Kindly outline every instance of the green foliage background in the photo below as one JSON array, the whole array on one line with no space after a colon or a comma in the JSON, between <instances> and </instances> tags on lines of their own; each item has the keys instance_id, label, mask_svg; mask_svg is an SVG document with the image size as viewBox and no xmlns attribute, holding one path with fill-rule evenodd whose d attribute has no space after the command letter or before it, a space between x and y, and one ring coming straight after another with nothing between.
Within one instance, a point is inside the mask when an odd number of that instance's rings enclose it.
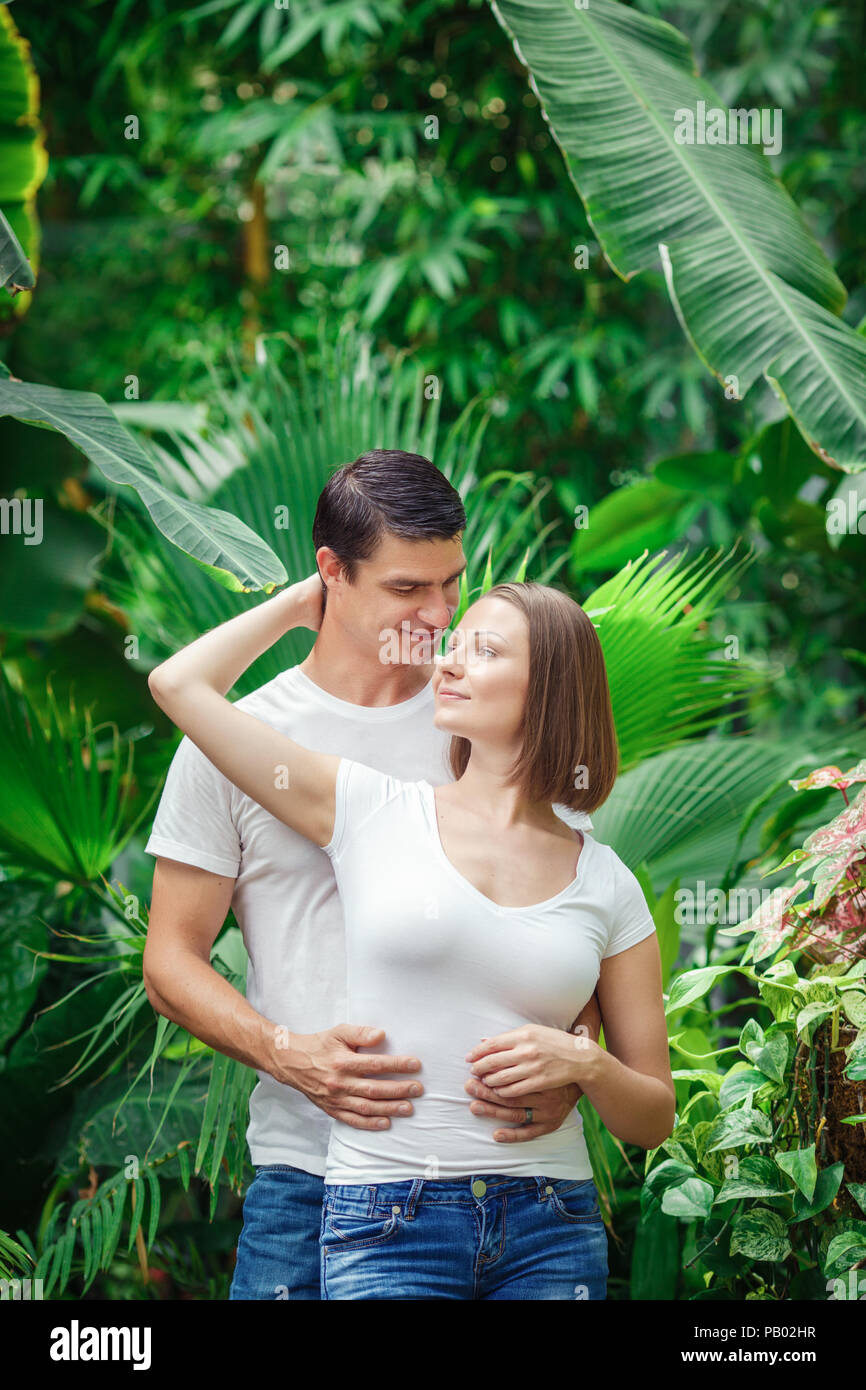
<instances>
[{"instance_id":1,"label":"green foliage background","mask_svg":"<svg viewBox=\"0 0 866 1390\"><path fill-rule=\"evenodd\" d=\"M850 492L866 506L863 475L845 479L810 452L767 387L727 401L682 334L658 270L623 283L606 264L524 72L486 2L374 0L306 5L303 21L260 0L187 5L175 0L87 0L16 14L38 76L49 171L38 192L39 279L26 316L2 318L4 359L16 378L103 395L178 489L238 514L271 544L263 478L317 492L328 470L369 446L412 447L408 423L396 439L366 438L362 413L328 450L328 388L341 374L330 351L347 329L366 339L376 382L398 373L399 353L440 386L430 454L480 500L470 553L470 589L480 589L491 546L496 578L510 575L530 547L529 577L564 583L588 607L605 608L628 562L666 550L677 563L677 596L688 594L684 565L719 549L750 554L701 615L701 656L678 666L681 692L696 693L708 673L701 662L736 637L742 678L706 707L708 729L664 729L627 699L639 675L627 662L660 624L657 591L599 627L622 674L623 728L631 714L635 756L607 812L610 839L642 874L662 931L674 883L750 883L828 815L831 792L790 795L786 777L861 752L865 665L862 531L828 532L827 503ZM114 490L59 434L0 419L0 496L41 496L61 546L19 548L0 579L6 741L0 893L0 990L5 1001L0 1113L18 1137L1 1162L0 1227L44 1255L60 1296L225 1298L247 1169L240 1121L248 1075L152 1017L139 981L152 863L141 851L175 737L147 694L146 670L161 654L250 601L222 591L157 534L129 489ZM666 6L643 0L634 7L676 25L691 39L701 69L727 103L784 108L784 145L774 167L850 293L842 318L860 332L866 315L864 16L861 6L795 0ZM616 1247L611 1297L647 1297L649 1266L681 1271L680 1224L667 1212L640 1212L642 1154L604 1154ZM759 998L753 984L733 973L718 988L710 1018L689 1016L691 1053L734 1043ZM670 966L701 967L720 958L714 931L675 931ZM733 1296L781 1297L785 1278L750 1286L744 1257L715 1272ZM48 786L72 778L72 792L13 835L23 805L38 806L33 766ZM283 394L301 400L306 371L323 393L298 419L316 443L305 463ZM281 559L294 580L312 569L302 526ZM228 918L220 968L241 981L236 924ZM276 444L257 453L243 427L247 409L268 425ZM102 1262L68 1239L77 1200ZM661 812L691 819L692 840L657 834ZM71 819L92 829L85 856L62 832ZM147 1158L128 1198L123 1158ZM305 655L298 640L270 655L284 665ZM694 1297L707 1271L701 1264L678 1292ZM655 652L656 672L671 671L671 648ZM709 746L722 728L744 747ZM575 269L575 247L588 247L588 269ZM251 687L270 675L260 663L247 674ZM593 518L585 533L574 525L580 506ZM633 804L649 838L622 809ZM73 1066L87 1046L91 1069Z\"/></svg>"}]
</instances>

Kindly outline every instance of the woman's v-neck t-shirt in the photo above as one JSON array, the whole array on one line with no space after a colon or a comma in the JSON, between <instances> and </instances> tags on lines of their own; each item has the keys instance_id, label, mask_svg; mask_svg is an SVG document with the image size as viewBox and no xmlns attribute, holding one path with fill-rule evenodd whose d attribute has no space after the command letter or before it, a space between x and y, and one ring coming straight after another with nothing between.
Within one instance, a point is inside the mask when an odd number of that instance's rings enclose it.
<instances>
[{"instance_id":1,"label":"woman's v-neck t-shirt","mask_svg":"<svg viewBox=\"0 0 866 1390\"><path fill-rule=\"evenodd\" d=\"M532 1023L567 1031L596 988L601 960L638 943L656 930L644 896L634 875L611 849L584 831L575 878L557 894L530 906L502 906L487 898L456 869L444 852L437 822L433 787L428 781L406 782L345 757L338 766L334 833L325 850L332 862L343 906L346 936L348 1022L383 1027L384 1042L359 1052L417 1056L423 1066L417 1077L424 1087L411 1116L396 1116L386 1131L362 1131L336 1119L332 1123L325 1178L328 1183L372 1183L421 1177L445 1179L488 1173L582 1179L592 1177L580 1114L575 1108L555 1132L516 1144L503 1144L492 1137L502 1122L470 1113L473 1098L464 1088L471 1071L465 1055L482 1040Z\"/></svg>"}]
</instances>

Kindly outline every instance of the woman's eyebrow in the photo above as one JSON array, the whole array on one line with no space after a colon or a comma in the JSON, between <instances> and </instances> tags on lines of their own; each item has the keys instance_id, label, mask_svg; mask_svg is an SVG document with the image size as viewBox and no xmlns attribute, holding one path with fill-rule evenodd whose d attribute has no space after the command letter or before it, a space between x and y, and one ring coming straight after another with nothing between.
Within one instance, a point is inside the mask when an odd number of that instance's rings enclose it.
<instances>
[{"instance_id":1,"label":"woman's eyebrow","mask_svg":"<svg viewBox=\"0 0 866 1390\"><path fill-rule=\"evenodd\" d=\"M511 645L503 635L494 630L484 629L454 629L451 634L452 636L458 633L469 633L473 634L477 637L482 636L490 636L499 638L505 645Z\"/></svg>"}]
</instances>

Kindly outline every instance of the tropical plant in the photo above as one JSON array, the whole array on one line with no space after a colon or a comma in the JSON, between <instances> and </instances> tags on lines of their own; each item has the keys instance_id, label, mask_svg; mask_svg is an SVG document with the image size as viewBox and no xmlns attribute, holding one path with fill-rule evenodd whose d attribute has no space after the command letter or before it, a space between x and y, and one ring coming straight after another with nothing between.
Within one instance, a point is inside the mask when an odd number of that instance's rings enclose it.
<instances>
[{"instance_id":1,"label":"tropical plant","mask_svg":"<svg viewBox=\"0 0 866 1390\"><path fill-rule=\"evenodd\" d=\"M557 0L489 0L524 63L610 265L625 280L661 261L673 304L688 338L731 399L742 399L761 373L792 415L808 444L826 461L849 472L866 469L866 340L840 318L847 294L824 253L809 232L801 214L762 154L748 144L751 112L733 112L739 129L730 137L727 111L710 84L698 76L689 41L670 25L611 0L565 7ZM694 121L718 110L724 117L726 131L688 132L683 113Z\"/></svg>"},{"instance_id":2,"label":"tropical plant","mask_svg":"<svg viewBox=\"0 0 866 1390\"><path fill-rule=\"evenodd\" d=\"M677 545L700 519L716 544L728 546L744 533L789 549L820 554L827 560L839 549L855 563L860 551L857 529L849 525L847 493L857 491L863 480L845 477L816 458L788 417L764 427L737 451L693 453L654 461L644 474L634 476L590 508L582 504L576 485L557 479L556 491L566 509L575 514L570 573L577 580L588 574L610 571L644 547L651 549ZM841 508L841 525L833 526L833 513ZM799 495L808 484L809 500Z\"/></svg>"},{"instance_id":3,"label":"tropical plant","mask_svg":"<svg viewBox=\"0 0 866 1390\"><path fill-rule=\"evenodd\" d=\"M7 6L0 7L0 210L0 288L7 285L15 299L13 304L4 296L0 306L0 321L22 316L30 305L35 278L34 269L39 263L39 232L35 209L35 195L46 174L48 163L43 130L37 115L39 102L39 80L30 56L29 45L19 33Z\"/></svg>"},{"instance_id":4,"label":"tropical plant","mask_svg":"<svg viewBox=\"0 0 866 1390\"><path fill-rule=\"evenodd\" d=\"M728 934L754 933L743 958L757 962L776 953L784 942L820 963L855 960L866 954L866 786L849 805L846 790L853 784L866 781L866 761L862 761L843 774L836 765L817 768L806 777L790 783L797 790L835 788L841 792L846 806L833 821L809 833L801 848L793 850L778 866L765 870L764 877L796 864L799 873L811 873L812 897L808 902L801 900L802 891L810 886L810 879L798 877L793 885L776 888L771 896L744 925L728 929Z\"/></svg>"},{"instance_id":5,"label":"tropical plant","mask_svg":"<svg viewBox=\"0 0 866 1390\"><path fill-rule=\"evenodd\" d=\"M142 500L155 526L220 583L239 591L262 588L270 593L276 585L285 582L285 573L268 547L232 516L179 497L164 485L135 438L121 425L103 400L97 395L19 381L0 362L0 416L7 415L38 426L60 432L89 458L112 483L131 486Z\"/></svg>"},{"instance_id":6,"label":"tropical plant","mask_svg":"<svg viewBox=\"0 0 866 1390\"><path fill-rule=\"evenodd\" d=\"M522 0L522 14L540 28L537 95L515 57L506 3L492 16L483 0L404 7L391 0L276 8L268 0L92 0L85 20L70 7L31 7L19 16L45 80L52 161L39 198L53 272L24 319L29 294L9 303L15 377L0 363L2 493L44 499L46 544L6 547L0 584L6 732L0 772L11 790L0 809L0 1124L17 1142L0 1153L0 1270L39 1268L53 1296L224 1298L246 1172L246 1099L252 1077L164 1019L154 1019L140 979L151 866L138 837L177 734L158 718L143 679L152 662L280 584L309 574L312 505L331 467L378 443L423 451L439 463L465 497L469 570L459 608L500 578L564 583L593 614L608 661L623 756L612 798L593 817L595 831L633 867L651 904L661 947L665 991L678 967L728 971L676 1013L677 1091L681 1110L694 1100L678 1140L696 1177L720 1192L700 1122L716 1123L732 1046L734 1073L782 1054L804 1087L786 1149L804 1149L765 1206L781 1216L794 1252L756 1281L728 1246L731 1223L705 1257L696 1217L670 1215L644 1185L645 1156L617 1143L581 1103L600 1198L610 1223L611 1296L822 1296L809 1221L792 1221L818 1167L812 1203L842 1154L822 1147L841 1113L824 1103L825 1052L851 1029L862 985L831 957L808 976L803 962L835 945L805 948L792 975L727 943L721 920L683 917L682 897L761 894L762 871L817 834L831 790L788 782L831 760L863 758L860 570L866 473L840 478L811 446L842 437L842 450L863 438L842 395L863 363L842 320L840 279L854 288L844 316L852 327L863 313L861 19L824 0L780 0L770 6L709 8L697 0L595 3L585 12ZM772 168L753 150L672 150L658 88L687 104L698 95L687 43L727 105L785 105L785 148ZM564 118L550 74L598 41L605 48ZM3 83L16 94L14 139L38 161L35 76ZM236 694L304 657L312 634L291 634L245 674ZM245 957L231 913L214 948L214 965L243 989ZM859 1219L851 1167L817 1226ZM791 988L792 1011L814 1011L802 1034L770 1003L773 976ZM830 1050L830 1098L862 1111ZM827 925L834 901L792 904L806 927ZM635 143L642 140L652 169L683 197L673 218ZM791 416L765 424L783 410L762 374L792 381ZM751 331L745 376L715 390L704 363L719 373L742 365L743 338ZM776 247L752 225L771 207L787 228ZM658 311L665 282L699 354L690 353L673 315ZM807 358L816 342L827 348L812 393ZM731 173L716 214L711 167ZM723 1245L735 1268L714 1274L707 1261ZM0 6L0 67L9 55L7 9ZM592 220L562 178L561 148ZM782 1117L771 1076L760 1111ZM120 139L129 111L140 114L140 139ZM725 230L742 238L743 260L732 262ZM752 330L771 294L766 338ZM804 333L772 367L788 331Z\"/></svg>"},{"instance_id":7,"label":"tropical plant","mask_svg":"<svg viewBox=\"0 0 866 1390\"><path fill-rule=\"evenodd\" d=\"M858 904L855 940L847 942L846 959L810 961L815 940L822 944L820 922L804 926L805 913L784 931L773 927L792 895L786 890L740 925L719 928L719 936L750 934L749 947L734 961L723 951L712 963L676 974L667 998L666 1013L675 1022L670 1047L687 1064L673 1071L679 1100L676 1128L658 1150L647 1153L632 1271L632 1297L713 1299L858 1298L858 1267L866 1256L866 1127L861 1084L866 1075L866 911ZM843 833L835 821L808 837L816 853L809 859L819 903L848 869L855 844L864 855L863 809L854 802ZM756 992L753 1002L738 996L712 1010L707 1002L711 993L734 976L750 982ZM797 790L846 784L861 777L824 767L790 783ZM743 1025L720 1024L720 1017L733 1009L749 1013ZM709 915L724 921L724 894L709 902ZM649 1284L646 1262L651 1250L661 1255ZM786 860L807 864L799 850ZM825 850L830 850L834 863L828 876Z\"/></svg>"},{"instance_id":8,"label":"tropical plant","mask_svg":"<svg viewBox=\"0 0 866 1390\"><path fill-rule=\"evenodd\" d=\"M698 1086L678 1116L678 1125L660 1149L670 1157L650 1167L641 1196L644 1216L656 1210L697 1226L689 1235L697 1249L686 1267L715 1275L695 1297L825 1298L828 1280L844 1279L866 1256L866 1153L862 1132L845 1134L843 1126L864 1126L861 1082L866 1073L866 964L861 960L845 972L801 975L787 958L759 973L743 965L709 967L677 976L668 1004L669 1015L692 1005L725 974L735 970L756 984L770 1018L763 1028L756 1017L748 1018L734 1045L695 1055L692 1035L685 1030L671 1037L671 1045L690 1065L674 1072L675 1080ZM726 1072L717 1062L724 1053L741 1056ZM693 1109L700 1118L685 1119Z\"/></svg>"},{"instance_id":9,"label":"tropical plant","mask_svg":"<svg viewBox=\"0 0 866 1390\"><path fill-rule=\"evenodd\" d=\"M62 710L47 681L48 716L42 728L39 715L25 694L14 691L1 665L0 684L5 738L0 743L0 769L5 793L0 804L0 859L25 869L85 884L109 868L153 805L153 793L134 813L133 763L135 743L142 731L122 739L115 725L109 738L99 736L103 726L94 726L88 709L80 715L74 702Z\"/></svg>"}]
</instances>

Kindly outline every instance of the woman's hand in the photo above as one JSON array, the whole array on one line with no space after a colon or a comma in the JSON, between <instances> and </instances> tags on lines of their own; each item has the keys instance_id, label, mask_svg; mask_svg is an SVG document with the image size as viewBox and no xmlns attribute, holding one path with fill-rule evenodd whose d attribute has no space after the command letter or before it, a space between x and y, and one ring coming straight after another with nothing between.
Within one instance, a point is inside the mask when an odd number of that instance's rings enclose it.
<instances>
[{"instance_id":1,"label":"woman's hand","mask_svg":"<svg viewBox=\"0 0 866 1390\"><path fill-rule=\"evenodd\" d=\"M321 582L316 574L233 616L172 655L150 673L147 684L157 704L227 779L275 817L323 849L333 837L339 757L306 748L228 700L225 695L249 665L292 628L306 621L315 631L322 618Z\"/></svg>"},{"instance_id":2,"label":"woman's hand","mask_svg":"<svg viewBox=\"0 0 866 1390\"><path fill-rule=\"evenodd\" d=\"M482 1041L467 1054L466 1060L473 1063L471 1073L505 1099L559 1087L575 1082L582 1087L596 1078L599 1058L605 1056L604 1051L586 1035L573 1035L560 1030L539 1025L524 1025L519 1028Z\"/></svg>"},{"instance_id":3,"label":"woman's hand","mask_svg":"<svg viewBox=\"0 0 866 1390\"><path fill-rule=\"evenodd\" d=\"M323 615L323 602L322 581L318 572L303 581L298 582L294 587L297 601L297 625L307 628L317 633L320 629Z\"/></svg>"}]
</instances>

